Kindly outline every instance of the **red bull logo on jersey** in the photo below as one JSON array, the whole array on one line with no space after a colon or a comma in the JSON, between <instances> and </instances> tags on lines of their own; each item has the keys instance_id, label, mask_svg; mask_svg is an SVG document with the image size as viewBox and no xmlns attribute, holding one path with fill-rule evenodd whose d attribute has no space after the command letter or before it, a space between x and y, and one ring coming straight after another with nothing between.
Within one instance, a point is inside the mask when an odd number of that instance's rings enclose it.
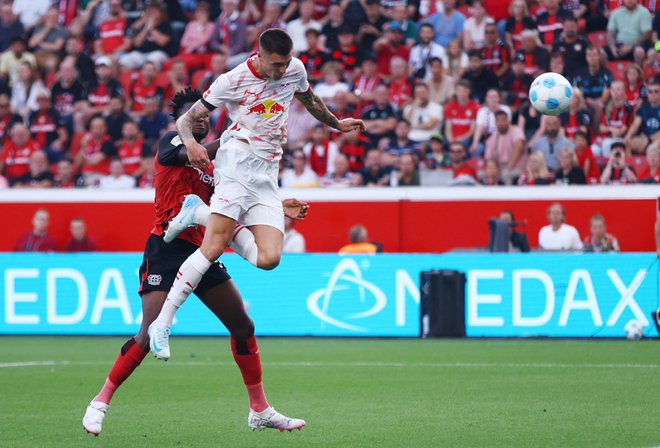
<instances>
[{"instance_id":1,"label":"red bull logo on jersey","mask_svg":"<svg viewBox=\"0 0 660 448\"><path fill-rule=\"evenodd\" d=\"M277 114L282 113L286 110L282 105L274 101L269 99L248 109L248 115L254 113L260 115L265 118L271 118Z\"/></svg>"}]
</instances>

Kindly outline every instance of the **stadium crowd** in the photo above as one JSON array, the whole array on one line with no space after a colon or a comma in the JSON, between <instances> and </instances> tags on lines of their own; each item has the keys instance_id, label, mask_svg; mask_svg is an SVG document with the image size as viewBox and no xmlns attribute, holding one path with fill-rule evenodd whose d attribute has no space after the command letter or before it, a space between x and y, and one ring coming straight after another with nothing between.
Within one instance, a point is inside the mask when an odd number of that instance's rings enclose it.
<instances>
[{"instance_id":1,"label":"stadium crowd","mask_svg":"<svg viewBox=\"0 0 660 448\"><path fill-rule=\"evenodd\" d=\"M339 118L360 117L366 122L366 132L343 135L322 126L296 101L289 112L288 143L283 157L280 181L283 187L347 187L351 186L613 184L660 182L660 43L660 24L655 0L412 0L223 0L210 3L200 0L58 0L5 0L0 8L0 187L94 187L115 189L153 186L155 142L174 125L168 114L170 97L188 85L205 91L216 77L241 63L255 51L260 32L271 27L283 28L293 37L295 54L304 62L315 91ZM561 73L574 83L572 108L559 117L540 116L528 103L527 93L534 76L547 71ZM226 111L214 110L211 138L217 138L228 125ZM276 105L266 100L254 113L280 113Z\"/></svg>"}]
</instances>

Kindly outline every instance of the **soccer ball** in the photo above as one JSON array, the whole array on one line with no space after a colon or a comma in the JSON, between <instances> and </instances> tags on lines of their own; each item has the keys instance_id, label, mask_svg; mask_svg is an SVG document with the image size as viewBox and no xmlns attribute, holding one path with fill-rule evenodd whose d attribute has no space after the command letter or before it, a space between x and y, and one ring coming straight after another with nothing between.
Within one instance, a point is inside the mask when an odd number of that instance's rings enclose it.
<instances>
[{"instance_id":1,"label":"soccer ball","mask_svg":"<svg viewBox=\"0 0 660 448\"><path fill-rule=\"evenodd\" d=\"M558 73L550 72L539 76L532 82L529 93L530 100L533 107L542 114L556 116L568 110L572 99L572 87L568 80Z\"/></svg>"},{"instance_id":2,"label":"soccer ball","mask_svg":"<svg viewBox=\"0 0 660 448\"><path fill-rule=\"evenodd\" d=\"M626 338L630 340L638 340L642 338L643 334L643 327L639 321L633 319L626 324L624 328Z\"/></svg>"}]
</instances>

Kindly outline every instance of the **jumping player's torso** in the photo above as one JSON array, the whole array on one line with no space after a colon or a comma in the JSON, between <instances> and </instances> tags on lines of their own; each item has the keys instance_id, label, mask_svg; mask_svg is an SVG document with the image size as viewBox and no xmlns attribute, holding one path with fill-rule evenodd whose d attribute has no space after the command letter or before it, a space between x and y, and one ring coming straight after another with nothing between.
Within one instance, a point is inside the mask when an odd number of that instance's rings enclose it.
<instances>
[{"instance_id":1,"label":"jumping player's torso","mask_svg":"<svg viewBox=\"0 0 660 448\"><path fill-rule=\"evenodd\" d=\"M295 93L305 93L309 88L305 67L299 59L293 58L283 77L277 80L263 78L255 69L253 63L254 57L229 72L218 77L204 95L204 101L213 107L226 106L233 124L226 132L222 140L232 137L248 141L254 153L263 158L275 161L280 159L282 152L281 144L286 144L288 112Z\"/></svg>"}]
</instances>

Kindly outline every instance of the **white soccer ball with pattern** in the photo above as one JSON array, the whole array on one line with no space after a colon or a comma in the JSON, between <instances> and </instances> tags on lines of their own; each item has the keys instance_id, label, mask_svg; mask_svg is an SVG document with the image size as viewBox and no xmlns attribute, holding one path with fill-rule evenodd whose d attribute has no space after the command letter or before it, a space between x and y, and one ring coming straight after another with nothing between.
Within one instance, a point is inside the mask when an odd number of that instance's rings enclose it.
<instances>
[{"instance_id":1,"label":"white soccer ball with pattern","mask_svg":"<svg viewBox=\"0 0 660 448\"><path fill-rule=\"evenodd\" d=\"M533 107L542 114L556 116L568 110L570 106L572 98L572 87L568 80L558 73L550 72L541 75L536 78L531 85L529 93L529 98Z\"/></svg>"},{"instance_id":2,"label":"white soccer ball with pattern","mask_svg":"<svg viewBox=\"0 0 660 448\"><path fill-rule=\"evenodd\" d=\"M626 338L630 340L638 340L642 338L644 329L641 323L637 320L631 320L625 325L624 330Z\"/></svg>"}]
</instances>

